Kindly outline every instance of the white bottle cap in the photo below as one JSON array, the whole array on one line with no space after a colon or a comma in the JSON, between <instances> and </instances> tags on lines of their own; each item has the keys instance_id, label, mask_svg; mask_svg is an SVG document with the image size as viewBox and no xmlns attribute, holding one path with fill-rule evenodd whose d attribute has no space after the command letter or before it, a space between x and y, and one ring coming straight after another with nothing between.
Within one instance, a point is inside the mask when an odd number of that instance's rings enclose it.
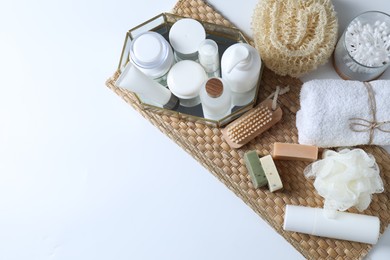
<instances>
[{"instance_id":1,"label":"white bottle cap","mask_svg":"<svg viewBox=\"0 0 390 260\"><path fill-rule=\"evenodd\" d=\"M169 88L173 94L180 98L185 99L190 99L198 96L201 88L207 77L205 72L201 65L193 61L189 60L184 60L175 64L171 69L168 74L167 82Z\"/></svg>"},{"instance_id":2,"label":"white bottle cap","mask_svg":"<svg viewBox=\"0 0 390 260\"><path fill-rule=\"evenodd\" d=\"M198 52L199 44L205 39L206 35L205 30L201 23L193 19L189 18L185 18L177 21L171 28L169 34L169 39L170 43L174 49L176 51L182 54L186 55Z\"/></svg>"},{"instance_id":3,"label":"white bottle cap","mask_svg":"<svg viewBox=\"0 0 390 260\"><path fill-rule=\"evenodd\" d=\"M173 62L173 53L171 48L168 43L161 34L152 31L148 31L137 36L133 41L130 48L130 58L133 64L134 64L144 73L153 78L159 77L167 73Z\"/></svg>"}]
</instances>

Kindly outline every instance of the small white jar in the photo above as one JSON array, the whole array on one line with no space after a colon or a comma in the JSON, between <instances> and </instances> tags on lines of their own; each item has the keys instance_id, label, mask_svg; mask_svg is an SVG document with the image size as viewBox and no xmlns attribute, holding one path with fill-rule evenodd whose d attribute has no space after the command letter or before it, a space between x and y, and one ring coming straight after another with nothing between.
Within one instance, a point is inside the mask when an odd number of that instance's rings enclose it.
<instances>
[{"instance_id":1,"label":"small white jar","mask_svg":"<svg viewBox=\"0 0 390 260\"><path fill-rule=\"evenodd\" d=\"M174 62L174 57L173 52L171 47L164 37L158 33L150 31L138 35L131 44L130 51L130 61L140 70L148 76L164 86L167 86L166 80L167 74Z\"/></svg>"},{"instance_id":2,"label":"small white jar","mask_svg":"<svg viewBox=\"0 0 390 260\"><path fill-rule=\"evenodd\" d=\"M202 65L206 72L209 78L216 77L220 77L220 66L219 55L218 46L216 42L214 40L210 39L206 39L200 44L198 52L199 60L200 64Z\"/></svg>"},{"instance_id":3,"label":"small white jar","mask_svg":"<svg viewBox=\"0 0 390 260\"><path fill-rule=\"evenodd\" d=\"M230 114L231 110L231 94L230 89L226 86L224 81L220 78L209 78L203 86L200 92L200 96L204 117L207 119L218 120Z\"/></svg>"},{"instance_id":4,"label":"small white jar","mask_svg":"<svg viewBox=\"0 0 390 260\"><path fill-rule=\"evenodd\" d=\"M206 37L206 33L204 28L201 23L193 19L189 18L181 19L174 23L170 30L169 35L169 40L171 45L175 51L175 57L176 61L187 60L191 60L196 61L198 58L198 49L200 44Z\"/></svg>"},{"instance_id":5,"label":"small white jar","mask_svg":"<svg viewBox=\"0 0 390 260\"><path fill-rule=\"evenodd\" d=\"M200 64L194 61L190 60L184 60L174 64L168 74L167 80L168 86L172 93L180 99L180 104L185 107L193 107L200 104L199 93L201 88L203 84L207 79L206 73Z\"/></svg>"}]
</instances>

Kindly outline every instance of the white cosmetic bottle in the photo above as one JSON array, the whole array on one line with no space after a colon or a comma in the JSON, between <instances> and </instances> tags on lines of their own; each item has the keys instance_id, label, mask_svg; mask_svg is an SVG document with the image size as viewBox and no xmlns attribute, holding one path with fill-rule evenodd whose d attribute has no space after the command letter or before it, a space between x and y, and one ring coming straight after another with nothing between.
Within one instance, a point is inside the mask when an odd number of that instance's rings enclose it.
<instances>
[{"instance_id":1,"label":"white cosmetic bottle","mask_svg":"<svg viewBox=\"0 0 390 260\"><path fill-rule=\"evenodd\" d=\"M163 86L144 74L133 64L129 62L126 66L117 80L115 84L119 87L126 89L135 93L139 95L143 101L147 100L154 105L164 108L169 109L175 109L179 106L179 101L177 97L171 93L169 89Z\"/></svg>"},{"instance_id":2,"label":"white cosmetic bottle","mask_svg":"<svg viewBox=\"0 0 390 260\"><path fill-rule=\"evenodd\" d=\"M324 237L358 242L370 244L376 244L380 234L380 221L378 217L359 214L355 214L346 212L335 212L335 216L331 218L326 216L326 213L324 209L290 205L286 205L283 230L297 232Z\"/></svg>"},{"instance_id":3,"label":"white cosmetic bottle","mask_svg":"<svg viewBox=\"0 0 390 260\"><path fill-rule=\"evenodd\" d=\"M202 66L207 74L208 78L216 77L220 77L220 67L219 54L218 47L217 43L213 40L209 39L206 39L200 44L198 52L199 56L199 61Z\"/></svg>"},{"instance_id":4,"label":"white cosmetic bottle","mask_svg":"<svg viewBox=\"0 0 390 260\"><path fill-rule=\"evenodd\" d=\"M232 94L232 102L233 106L243 106L251 102L255 96L256 88L260 73L261 65L261 59L257 50L248 44L242 43L236 43L228 48L224 53L221 60L222 79L227 83L231 90Z\"/></svg>"},{"instance_id":5,"label":"white cosmetic bottle","mask_svg":"<svg viewBox=\"0 0 390 260\"><path fill-rule=\"evenodd\" d=\"M146 75L155 80L163 86L167 86L166 79L167 81L167 74L174 62L174 57L172 48L162 35L155 32L149 31L139 35L132 41L130 49L130 61L140 70Z\"/></svg>"},{"instance_id":6,"label":"white cosmetic bottle","mask_svg":"<svg viewBox=\"0 0 390 260\"><path fill-rule=\"evenodd\" d=\"M204 117L207 119L218 120L230 114L231 106L231 95L230 91L226 86L221 78L211 78L206 81L200 92L200 96Z\"/></svg>"}]
</instances>

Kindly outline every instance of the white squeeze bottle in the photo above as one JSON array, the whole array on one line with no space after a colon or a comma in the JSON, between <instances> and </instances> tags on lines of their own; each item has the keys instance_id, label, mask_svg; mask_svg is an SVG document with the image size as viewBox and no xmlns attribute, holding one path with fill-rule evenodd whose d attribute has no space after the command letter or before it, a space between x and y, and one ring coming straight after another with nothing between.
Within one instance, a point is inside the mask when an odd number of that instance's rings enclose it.
<instances>
[{"instance_id":1,"label":"white squeeze bottle","mask_svg":"<svg viewBox=\"0 0 390 260\"><path fill-rule=\"evenodd\" d=\"M228 48L223 54L221 61L222 78L230 88L232 96L232 106L243 106L251 102L255 96L256 88L259 77L261 66L261 59L257 50L249 44L241 43L236 43Z\"/></svg>"}]
</instances>

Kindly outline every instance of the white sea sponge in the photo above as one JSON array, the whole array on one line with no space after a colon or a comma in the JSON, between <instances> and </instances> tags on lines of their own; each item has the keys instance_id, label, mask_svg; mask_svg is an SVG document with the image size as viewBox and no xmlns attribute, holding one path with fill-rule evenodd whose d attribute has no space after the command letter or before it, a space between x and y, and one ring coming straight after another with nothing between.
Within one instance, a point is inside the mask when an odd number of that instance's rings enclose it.
<instances>
[{"instance_id":1,"label":"white sea sponge","mask_svg":"<svg viewBox=\"0 0 390 260\"><path fill-rule=\"evenodd\" d=\"M373 193L380 193L384 191L383 183L380 177L380 171L374 157L361 149L344 149L338 152L330 150L325 150L323 154L323 159L315 162L311 164L305 169L304 173L307 178L315 177L314 186L319 194L325 199L324 204L324 209L344 211L351 207L355 207L360 211L366 210L371 201L371 197Z\"/></svg>"},{"instance_id":2,"label":"white sea sponge","mask_svg":"<svg viewBox=\"0 0 390 260\"><path fill-rule=\"evenodd\" d=\"M252 19L252 28L254 35L255 45L259 52L266 66L277 74L298 77L317 68L317 66L326 63L333 51L337 40L337 36L338 24L336 14L331 0L260 0L255 9Z\"/></svg>"}]
</instances>

